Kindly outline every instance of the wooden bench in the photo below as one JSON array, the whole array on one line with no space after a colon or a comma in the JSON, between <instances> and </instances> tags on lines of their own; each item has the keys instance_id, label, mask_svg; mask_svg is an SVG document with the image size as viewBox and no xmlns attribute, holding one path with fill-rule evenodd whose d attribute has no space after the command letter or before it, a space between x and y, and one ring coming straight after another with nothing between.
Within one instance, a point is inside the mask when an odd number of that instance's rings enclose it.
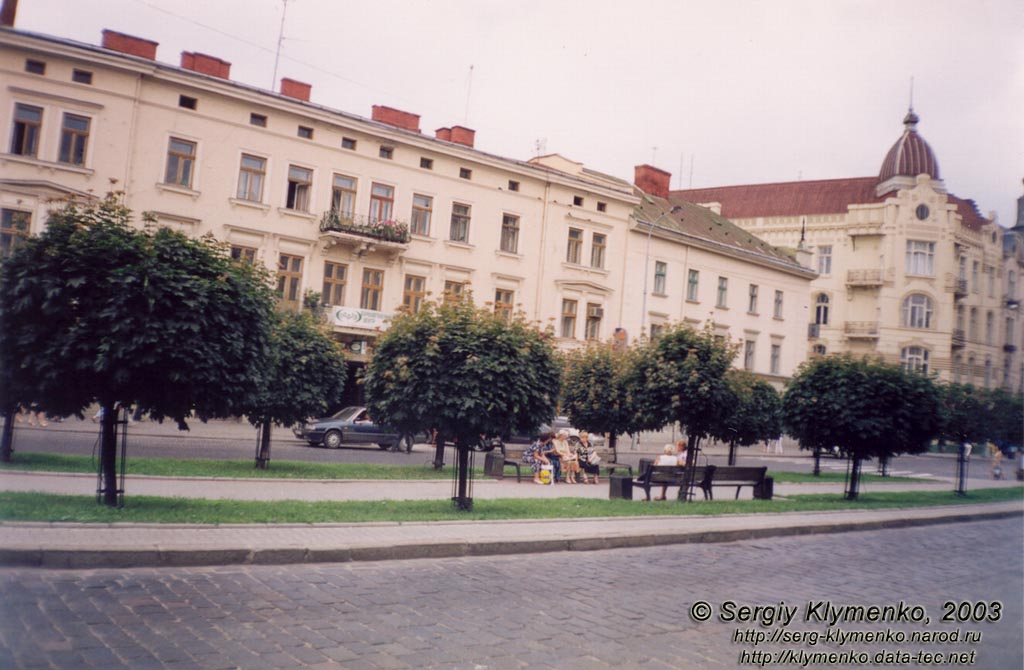
<instances>
[{"instance_id":1,"label":"wooden bench","mask_svg":"<svg viewBox=\"0 0 1024 670\"><path fill-rule=\"evenodd\" d=\"M684 490L690 482L703 490L705 499L710 499L710 479L715 470L715 466L696 466L693 470L691 479L690 472L686 467L677 465L655 465L644 462L640 468L641 474L633 480L632 485L644 490L647 502L651 500L650 489L658 486L679 487L679 498L683 498L688 493Z\"/></svg>"},{"instance_id":2,"label":"wooden bench","mask_svg":"<svg viewBox=\"0 0 1024 670\"><path fill-rule=\"evenodd\" d=\"M767 467L717 466L708 466L713 468L713 472L710 478L709 485L704 490L707 499L713 499L712 486L736 486L736 491L735 499L738 499L742 486L750 486L754 488L755 495L763 484L766 475Z\"/></svg>"},{"instance_id":3,"label":"wooden bench","mask_svg":"<svg viewBox=\"0 0 1024 670\"><path fill-rule=\"evenodd\" d=\"M521 469L525 464L522 459L525 449L510 449L506 446L504 453L504 467L514 467L516 470L517 482L521 482ZM608 463L603 460L597 465L603 470L607 476L614 474L616 470L627 470L630 476L634 475L632 465L621 463Z\"/></svg>"}]
</instances>

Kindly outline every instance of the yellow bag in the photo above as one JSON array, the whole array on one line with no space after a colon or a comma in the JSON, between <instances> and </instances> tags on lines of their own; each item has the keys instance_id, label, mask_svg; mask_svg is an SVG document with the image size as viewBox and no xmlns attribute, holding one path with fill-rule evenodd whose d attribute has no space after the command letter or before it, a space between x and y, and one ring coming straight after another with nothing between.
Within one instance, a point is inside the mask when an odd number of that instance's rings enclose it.
<instances>
[{"instance_id":1,"label":"yellow bag","mask_svg":"<svg viewBox=\"0 0 1024 670\"><path fill-rule=\"evenodd\" d=\"M542 465L539 471L539 478L542 484L549 485L553 483L552 478L552 467L549 465Z\"/></svg>"}]
</instances>

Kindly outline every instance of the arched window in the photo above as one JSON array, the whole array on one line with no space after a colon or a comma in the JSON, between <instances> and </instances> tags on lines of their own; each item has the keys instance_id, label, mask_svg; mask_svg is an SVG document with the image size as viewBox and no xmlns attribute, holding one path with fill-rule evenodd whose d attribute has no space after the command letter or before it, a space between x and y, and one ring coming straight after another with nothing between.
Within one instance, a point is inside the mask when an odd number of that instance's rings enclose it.
<instances>
[{"instance_id":1,"label":"arched window","mask_svg":"<svg viewBox=\"0 0 1024 670\"><path fill-rule=\"evenodd\" d=\"M913 294L904 299L902 316L903 322L902 327L922 329L928 329L932 328L933 307L931 299L927 296L923 294Z\"/></svg>"},{"instance_id":2,"label":"arched window","mask_svg":"<svg viewBox=\"0 0 1024 670\"><path fill-rule=\"evenodd\" d=\"M959 353L954 356L953 363L953 382L956 384L960 384L962 380L962 375L963 357Z\"/></svg>"},{"instance_id":3,"label":"arched window","mask_svg":"<svg viewBox=\"0 0 1024 670\"><path fill-rule=\"evenodd\" d=\"M994 315L992 311L988 311L986 315L985 338L985 343L988 345L993 345L994 341Z\"/></svg>"},{"instance_id":4,"label":"arched window","mask_svg":"<svg viewBox=\"0 0 1024 670\"><path fill-rule=\"evenodd\" d=\"M986 389L991 388L992 374L992 363L991 359L986 359L985 363L984 372L984 386Z\"/></svg>"},{"instance_id":5,"label":"arched window","mask_svg":"<svg viewBox=\"0 0 1024 670\"><path fill-rule=\"evenodd\" d=\"M901 361L905 370L910 371L915 371L924 374L928 374L929 355L929 351L922 347L912 346L903 348L901 352Z\"/></svg>"},{"instance_id":6,"label":"arched window","mask_svg":"<svg viewBox=\"0 0 1024 670\"><path fill-rule=\"evenodd\" d=\"M819 325L828 325L829 321L829 297L823 293L817 296L815 310L815 323Z\"/></svg>"},{"instance_id":7,"label":"arched window","mask_svg":"<svg viewBox=\"0 0 1024 670\"><path fill-rule=\"evenodd\" d=\"M975 376L977 376L976 361L975 357L972 353L968 358L968 363L967 378L966 383L973 384Z\"/></svg>"}]
</instances>

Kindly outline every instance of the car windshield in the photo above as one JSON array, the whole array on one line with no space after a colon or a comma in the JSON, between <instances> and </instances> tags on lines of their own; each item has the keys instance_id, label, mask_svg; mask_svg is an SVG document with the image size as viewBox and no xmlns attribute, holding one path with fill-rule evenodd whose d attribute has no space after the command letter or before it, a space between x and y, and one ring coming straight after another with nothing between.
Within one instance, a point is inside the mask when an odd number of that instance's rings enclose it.
<instances>
[{"instance_id":1,"label":"car windshield","mask_svg":"<svg viewBox=\"0 0 1024 670\"><path fill-rule=\"evenodd\" d=\"M359 413L363 411L363 407L354 406L352 407L347 407L341 410L331 417L333 419L347 421L353 420Z\"/></svg>"}]
</instances>

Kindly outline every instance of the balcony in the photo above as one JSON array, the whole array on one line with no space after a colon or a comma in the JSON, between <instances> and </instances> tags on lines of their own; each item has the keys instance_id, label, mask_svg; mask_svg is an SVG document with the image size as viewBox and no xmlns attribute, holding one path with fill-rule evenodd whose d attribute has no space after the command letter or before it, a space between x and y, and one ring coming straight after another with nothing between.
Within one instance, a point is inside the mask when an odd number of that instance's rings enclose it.
<instances>
[{"instance_id":1,"label":"balcony","mask_svg":"<svg viewBox=\"0 0 1024 670\"><path fill-rule=\"evenodd\" d=\"M881 269L860 269L858 270L849 270L847 274L846 284L850 287L879 287L883 285L883 273Z\"/></svg>"},{"instance_id":2,"label":"balcony","mask_svg":"<svg viewBox=\"0 0 1024 670\"><path fill-rule=\"evenodd\" d=\"M808 339L816 339L820 337L820 324L808 324Z\"/></svg>"},{"instance_id":3,"label":"balcony","mask_svg":"<svg viewBox=\"0 0 1024 670\"><path fill-rule=\"evenodd\" d=\"M1017 348L1014 344L1006 343L1003 347L1004 352L1009 353L1014 353L1017 349Z\"/></svg>"},{"instance_id":4,"label":"balcony","mask_svg":"<svg viewBox=\"0 0 1024 670\"><path fill-rule=\"evenodd\" d=\"M967 279L962 278L958 278L951 274L946 274L946 291L954 294L955 299L961 299L967 296L968 292L968 284Z\"/></svg>"},{"instance_id":5,"label":"balcony","mask_svg":"<svg viewBox=\"0 0 1024 670\"><path fill-rule=\"evenodd\" d=\"M1004 304L1007 309L1015 310L1019 308L1020 302L1017 298L1009 294L1004 297Z\"/></svg>"},{"instance_id":6,"label":"balcony","mask_svg":"<svg viewBox=\"0 0 1024 670\"><path fill-rule=\"evenodd\" d=\"M953 348L963 348L966 344L966 338L965 333L963 329L953 329L951 336L951 344Z\"/></svg>"},{"instance_id":7,"label":"balcony","mask_svg":"<svg viewBox=\"0 0 1024 670\"><path fill-rule=\"evenodd\" d=\"M350 248L354 256L360 257L370 252L382 252L392 260L408 248L411 237L408 226L405 222L394 220L379 221L360 215L339 214L335 209L324 213L320 222L320 238L326 249L336 246L342 246Z\"/></svg>"},{"instance_id":8,"label":"balcony","mask_svg":"<svg viewBox=\"0 0 1024 670\"><path fill-rule=\"evenodd\" d=\"M877 339L879 336L879 321L847 321L844 325L844 333L848 339Z\"/></svg>"}]
</instances>

